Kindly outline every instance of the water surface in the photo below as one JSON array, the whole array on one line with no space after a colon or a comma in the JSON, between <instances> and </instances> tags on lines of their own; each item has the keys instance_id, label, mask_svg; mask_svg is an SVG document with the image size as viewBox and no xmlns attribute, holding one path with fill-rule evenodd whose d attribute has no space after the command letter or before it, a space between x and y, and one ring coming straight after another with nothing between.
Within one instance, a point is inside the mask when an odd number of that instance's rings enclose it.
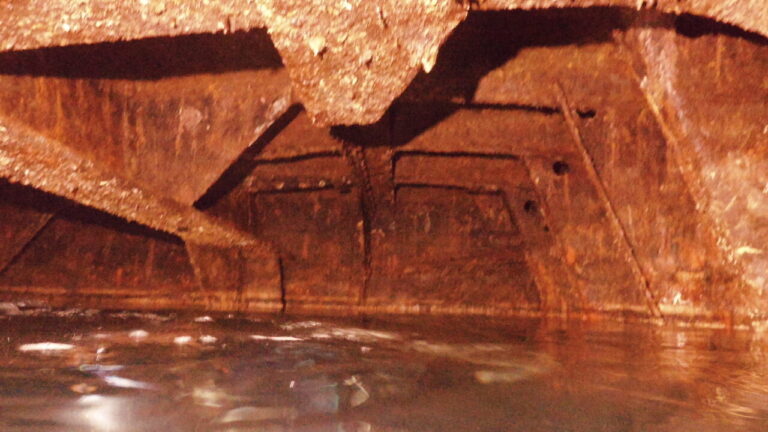
<instances>
[{"instance_id":1,"label":"water surface","mask_svg":"<svg viewBox=\"0 0 768 432\"><path fill-rule=\"evenodd\" d=\"M361 319L129 313L121 312L28 310L0 317L0 431L320 431L325 432L420 431L763 431L768 430L768 365L763 335L747 332L620 324L551 323L534 320L381 317Z\"/></svg>"}]
</instances>

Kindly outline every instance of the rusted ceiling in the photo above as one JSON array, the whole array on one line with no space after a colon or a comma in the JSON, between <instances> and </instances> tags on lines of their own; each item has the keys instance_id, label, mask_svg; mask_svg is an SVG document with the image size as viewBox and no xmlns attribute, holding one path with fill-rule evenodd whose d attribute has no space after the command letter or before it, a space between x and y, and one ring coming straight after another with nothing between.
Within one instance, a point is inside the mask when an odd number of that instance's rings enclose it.
<instances>
[{"instance_id":1,"label":"rusted ceiling","mask_svg":"<svg viewBox=\"0 0 768 432\"><path fill-rule=\"evenodd\" d=\"M117 2L109 0L7 1L0 16L0 46L6 51L45 47L217 32L228 33L262 27L267 29L281 55L291 77L295 93L318 125L375 123L400 93L406 88L420 70L429 73L435 64L440 46L455 27L465 19L470 9L485 10L507 10L612 6L677 14L687 13L704 16L739 26L746 30L768 35L768 11L763 0L724 2L717 0L491 0L475 2L448 0L371 1L281 0L256 1L252 0L142 0L133 2Z\"/></svg>"}]
</instances>

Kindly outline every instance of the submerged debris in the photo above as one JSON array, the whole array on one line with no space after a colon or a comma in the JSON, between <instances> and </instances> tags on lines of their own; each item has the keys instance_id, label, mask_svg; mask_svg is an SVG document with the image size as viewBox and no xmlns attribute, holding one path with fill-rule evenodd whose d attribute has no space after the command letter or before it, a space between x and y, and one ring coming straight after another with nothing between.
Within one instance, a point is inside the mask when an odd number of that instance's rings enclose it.
<instances>
[{"instance_id":1,"label":"submerged debris","mask_svg":"<svg viewBox=\"0 0 768 432\"><path fill-rule=\"evenodd\" d=\"M70 386L70 390L76 393L82 394L86 394L95 392L97 389L97 387L86 383L80 383Z\"/></svg>"},{"instance_id":2,"label":"submerged debris","mask_svg":"<svg viewBox=\"0 0 768 432\"><path fill-rule=\"evenodd\" d=\"M279 326L283 329L288 331L300 329L311 328L319 327L323 325L321 322L315 321L301 321L293 323L285 324Z\"/></svg>"},{"instance_id":3,"label":"submerged debris","mask_svg":"<svg viewBox=\"0 0 768 432\"><path fill-rule=\"evenodd\" d=\"M388 332L349 327L330 327L332 328L323 329L312 333L312 337L318 339L327 339L331 338L338 339L342 339L355 342L371 342L383 340L396 340L399 338L396 334Z\"/></svg>"},{"instance_id":4,"label":"submerged debris","mask_svg":"<svg viewBox=\"0 0 768 432\"><path fill-rule=\"evenodd\" d=\"M107 384L111 386L121 388L132 389L151 390L156 387L148 383L143 382L121 377L117 376L103 376L102 378Z\"/></svg>"},{"instance_id":5,"label":"submerged debris","mask_svg":"<svg viewBox=\"0 0 768 432\"><path fill-rule=\"evenodd\" d=\"M22 313L21 311L16 304L7 302L3 302L1 303L0 304L0 314L11 315L19 315Z\"/></svg>"},{"instance_id":6,"label":"submerged debris","mask_svg":"<svg viewBox=\"0 0 768 432\"><path fill-rule=\"evenodd\" d=\"M18 347L19 351L26 352L50 352L70 350L74 348L74 345L62 343L50 342L42 342L38 343L25 344Z\"/></svg>"},{"instance_id":7,"label":"submerged debris","mask_svg":"<svg viewBox=\"0 0 768 432\"><path fill-rule=\"evenodd\" d=\"M230 410L220 417L216 422L221 423L248 422L259 422L271 420L290 420L295 418L298 414L297 409L290 407L259 407L248 406L237 408Z\"/></svg>"},{"instance_id":8,"label":"submerged debris","mask_svg":"<svg viewBox=\"0 0 768 432\"><path fill-rule=\"evenodd\" d=\"M133 339L138 340L146 338L150 335L147 331L140 329L137 330L134 330L129 333L129 337Z\"/></svg>"},{"instance_id":9,"label":"submerged debris","mask_svg":"<svg viewBox=\"0 0 768 432\"><path fill-rule=\"evenodd\" d=\"M200 343L207 344L211 344L216 343L218 339L214 336L210 335L204 335L199 338Z\"/></svg>"},{"instance_id":10,"label":"submerged debris","mask_svg":"<svg viewBox=\"0 0 768 432\"><path fill-rule=\"evenodd\" d=\"M302 341L303 339L291 336L273 336L255 335L251 335L250 338L254 340L263 340L281 342Z\"/></svg>"},{"instance_id":11,"label":"submerged debris","mask_svg":"<svg viewBox=\"0 0 768 432\"><path fill-rule=\"evenodd\" d=\"M187 335L182 335L184 336L178 336L173 339L173 342L178 345L184 345L189 343L192 342L193 338L192 337Z\"/></svg>"},{"instance_id":12,"label":"submerged debris","mask_svg":"<svg viewBox=\"0 0 768 432\"><path fill-rule=\"evenodd\" d=\"M359 406L363 404L370 398L370 394L367 389L363 385L361 379L357 376L353 376L345 380L344 379L344 384L353 388L353 391L349 398L349 403L351 407L355 407Z\"/></svg>"}]
</instances>

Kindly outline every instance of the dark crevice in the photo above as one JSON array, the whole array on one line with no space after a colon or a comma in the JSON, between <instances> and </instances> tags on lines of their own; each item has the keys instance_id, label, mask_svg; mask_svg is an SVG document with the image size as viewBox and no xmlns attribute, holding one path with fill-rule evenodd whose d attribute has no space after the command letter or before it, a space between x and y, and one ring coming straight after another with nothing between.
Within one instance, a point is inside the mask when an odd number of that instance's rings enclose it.
<instances>
[{"instance_id":1,"label":"dark crevice","mask_svg":"<svg viewBox=\"0 0 768 432\"><path fill-rule=\"evenodd\" d=\"M403 188L411 188L452 190L461 191L471 194L480 195L497 195L501 193L500 189L496 186L492 185L472 186L436 183L414 182L402 182L396 183L395 188L396 193Z\"/></svg>"},{"instance_id":2,"label":"dark crevice","mask_svg":"<svg viewBox=\"0 0 768 432\"><path fill-rule=\"evenodd\" d=\"M44 192L29 186L23 186L15 183L11 183L4 179L0 179L0 202L23 208L35 210L42 213L53 213L66 206L76 205L73 201L51 194Z\"/></svg>"},{"instance_id":3,"label":"dark crevice","mask_svg":"<svg viewBox=\"0 0 768 432\"><path fill-rule=\"evenodd\" d=\"M55 217L55 213L41 213L39 216L40 220L36 221L36 226L31 226L32 230L22 244L17 245L15 249L11 249L11 252L5 260L0 261L0 276L18 260L28 248L50 224ZM30 226L21 228L25 230L29 230Z\"/></svg>"},{"instance_id":4,"label":"dark crevice","mask_svg":"<svg viewBox=\"0 0 768 432\"><path fill-rule=\"evenodd\" d=\"M236 271L237 275L237 283L235 287L236 293L234 302L238 313L242 313L244 293L246 283L245 270L247 267L247 259L243 253L242 249L238 248L235 252L236 261L238 264Z\"/></svg>"},{"instance_id":5,"label":"dark crevice","mask_svg":"<svg viewBox=\"0 0 768 432\"><path fill-rule=\"evenodd\" d=\"M570 172L570 166L567 162L561 161L555 161L552 166L552 170L556 175L561 176L562 176Z\"/></svg>"},{"instance_id":6,"label":"dark crevice","mask_svg":"<svg viewBox=\"0 0 768 432\"><path fill-rule=\"evenodd\" d=\"M344 156L350 165L353 173L361 187L359 189L360 197L359 201L362 220L363 244L363 263L364 269L363 282L358 297L358 304L363 305L366 303L370 281L373 273L372 240L372 222L376 209L375 197L371 183L369 172L362 147L352 143L344 142Z\"/></svg>"},{"instance_id":7,"label":"dark crevice","mask_svg":"<svg viewBox=\"0 0 768 432\"><path fill-rule=\"evenodd\" d=\"M554 47L570 45L584 45L611 42L613 32L626 28L623 8L609 7L593 7L589 8L559 8L531 11L477 11L470 13L466 20L456 27L441 49L437 62L430 73L420 72L402 96L406 100L431 100L437 95L444 100L473 101L479 83L488 73L515 58L521 50L531 47Z\"/></svg>"},{"instance_id":8,"label":"dark crevice","mask_svg":"<svg viewBox=\"0 0 768 432\"><path fill-rule=\"evenodd\" d=\"M321 158L337 158L342 156L341 151L319 151L317 152L311 152L288 156L283 156L264 158L255 158L254 160L257 165L290 163L299 162Z\"/></svg>"},{"instance_id":9,"label":"dark crevice","mask_svg":"<svg viewBox=\"0 0 768 432\"><path fill-rule=\"evenodd\" d=\"M192 75L206 73L220 73L243 70L282 68L282 60L265 30L257 29L229 34L202 34L182 36L149 38L139 40L45 48L23 51L0 53L0 74L105 79L156 80L166 77Z\"/></svg>"},{"instance_id":10,"label":"dark crevice","mask_svg":"<svg viewBox=\"0 0 768 432\"><path fill-rule=\"evenodd\" d=\"M584 119L590 119L596 117L596 111L592 109L588 109L586 110L576 110L577 115L581 118Z\"/></svg>"},{"instance_id":11,"label":"dark crevice","mask_svg":"<svg viewBox=\"0 0 768 432\"><path fill-rule=\"evenodd\" d=\"M264 148L269 143L291 123L303 109L300 105L294 105L268 127L256 141L246 148L240 155L194 204L194 207L200 210L204 210L208 209L237 186L241 184L246 177L250 174L259 162L256 157Z\"/></svg>"},{"instance_id":12,"label":"dark crevice","mask_svg":"<svg viewBox=\"0 0 768 432\"><path fill-rule=\"evenodd\" d=\"M724 35L744 39L757 44L768 45L768 38L756 33L748 31L734 25L724 23L704 17L688 14L683 14L676 17L674 23L676 32L681 35L691 38L696 38L709 35Z\"/></svg>"},{"instance_id":13,"label":"dark crevice","mask_svg":"<svg viewBox=\"0 0 768 432\"><path fill-rule=\"evenodd\" d=\"M472 111L483 110L516 111L520 111L536 113L540 113L546 115L556 115L561 113L561 110L557 107L542 105L521 104L513 103L468 103L466 104L454 104L458 108ZM576 110L579 118L588 119L596 117L596 110L589 108Z\"/></svg>"},{"instance_id":14,"label":"dark crevice","mask_svg":"<svg viewBox=\"0 0 768 432\"><path fill-rule=\"evenodd\" d=\"M554 115L560 112L559 108L550 106L509 103L500 104L492 103L469 103L463 105L459 104L458 107L462 109L473 110L488 110L511 111L520 111L538 113L549 115Z\"/></svg>"},{"instance_id":15,"label":"dark crevice","mask_svg":"<svg viewBox=\"0 0 768 432\"><path fill-rule=\"evenodd\" d=\"M393 158L393 165L396 165L402 157L413 156L442 157L440 158L467 158L482 159L505 160L511 160L516 161L520 160L520 156L514 154L498 153L469 152L455 151L442 151L410 150L405 150L401 151L397 151Z\"/></svg>"},{"instance_id":16,"label":"dark crevice","mask_svg":"<svg viewBox=\"0 0 768 432\"><path fill-rule=\"evenodd\" d=\"M542 105L523 104L513 103L469 103L467 104L456 104L456 106L462 109L473 110L489 110L512 111L520 111L538 113L546 115L554 115L562 113L558 107ZM585 108L583 109L578 109L577 113L580 118L587 119L594 118L597 114L595 109L589 108Z\"/></svg>"},{"instance_id":17,"label":"dark crevice","mask_svg":"<svg viewBox=\"0 0 768 432\"><path fill-rule=\"evenodd\" d=\"M31 187L17 185L0 180L0 199L5 203L33 209L46 213L56 213L56 218L84 224L98 226L118 232L131 235L147 237L170 243L181 244L182 240L171 234L153 229L145 226L93 208L88 207L58 196L37 190Z\"/></svg>"},{"instance_id":18,"label":"dark crevice","mask_svg":"<svg viewBox=\"0 0 768 432\"><path fill-rule=\"evenodd\" d=\"M530 214L534 214L538 212L538 204L533 200L528 200L524 203L523 207L524 211Z\"/></svg>"},{"instance_id":19,"label":"dark crevice","mask_svg":"<svg viewBox=\"0 0 768 432\"><path fill-rule=\"evenodd\" d=\"M329 183L324 186L312 186L300 187L302 186L280 188L264 189L260 189L248 188L248 192L254 194L274 194L297 193L307 193L339 189L341 194L342 186Z\"/></svg>"}]
</instances>

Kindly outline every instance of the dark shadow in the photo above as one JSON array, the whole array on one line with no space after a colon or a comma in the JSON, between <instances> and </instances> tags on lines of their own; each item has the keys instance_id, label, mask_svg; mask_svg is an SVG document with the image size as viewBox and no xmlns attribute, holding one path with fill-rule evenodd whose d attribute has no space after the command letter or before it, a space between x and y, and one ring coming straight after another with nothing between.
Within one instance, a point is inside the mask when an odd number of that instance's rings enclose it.
<instances>
[{"instance_id":1,"label":"dark shadow","mask_svg":"<svg viewBox=\"0 0 768 432\"><path fill-rule=\"evenodd\" d=\"M138 236L147 237L171 243L182 244L181 240L173 235L131 222L99 210L81 205L73 201L26 186L19 185L0 180L0 201L5 204L34 210L44 213L54 213L56 218L63 219L90 225L95 225L118 232Z\"/></svg>"},{"instance_id":2,"label":"dark shadow","mask_svg":"<svg viewBox=\"0 0 768 432\"><path fill-rule=\"evenodd\" d=\"M393 106L392 137L392 143L395 148L406 144L427 130L443 121L446 118L452 115L462 107L458 104L442 103L434 103L412 104L398 103Z\"/></svg>"},{"instance_id":3,"label":"dark shadow","mask_svg":"<svg viewBox=\"0 0 768 432\"><path fill-rule=\"evenodd\" d=\"M94 225L114 231L125 234L150 238L164 242L182 245L183 241L177 237L168 233L156 230L134 222L129 222L121 218L93 208L87 207L74 203L70 203L70 205L63 208L56 214L56 218L82 223L88 225Z\"/></svg>"},{"instance_id":4,"label":"dark shadow","mask_svg":"<svg viewBox=\"0 0 768 432\"><path fill-rule=\"evenodd\" d=\"M402 146L460 109L491 109L536 112L546 115L560 115L559 107L510 104L494 105L472 103L479 81L490 72L505 64L526 47L581 45L613 41L613 31L626 28L626 11L620 8L596 7L592 8L573 8L530 11L507 11L473 12L456 29L441 48L436 64L429 75L422 70L390 109L382 122L388 122L392 147ZM333 134L343 140L368 146L381 145L381 124L367 126L341 127L333 128ZM581 118L593 118L596 114L594 109L579 111Z\"/></svg>"},{"instance_id":5,"label":"dark shadow","mask_svg":"<svg viewBox=\"0 0 768 432\"><path fill-rule=\"evenodd\" d=\"M54 213L67 206L72 205L71 201L57 196L40 191L31 187L11 183L4 179L0 179L0 203L7 204L17 207L34 210L43 213Z\"/></svg>"},{"instance_id":6,"label":"dark shadow","mask_svg":"<svg viewBox=\"0 0 768 432\"><path fill-rule=\"evenodd\" d=\"M373 147L386 146L390 145L391 140L390 135L393 128L393 122L395 118L397 109L394 103L387 111L381 119L375 123L368 125L338 126L332 126L330 129L331 136L342 142L358 146Z\"/></svg>"},{"instance_id":7,"label":"dark shadow","mask_svg":"<svg viewBox=\"0 0 768 432\"><path fill-rule=\"evenodd\" d=\"M132 41L111 42L88 45L77 45L0 53L0 74L82 78L152 80L170 76L181 76L205 73L219 73L249 69L282 68L281 58L265 30L258 29L245 32L237 32L230 34L204 34L170 37L151 38Z\"/></svg>"},{"instance_id":8,"label":"dark shadow","mask_svg":"<svg viewBox=\"0 0 768 432\"><path fill-rule=\"evenodd\" d=\"M468 107L459 104L439 102L432 102L416 103L395 101L381 120L371 125L351 126L335 126L330 129L333 137L343 142L357 146L366 147L391 146L395 148L406 144L425 131L441 122L460 109Z\"/></svg>"},{"instance_id":9,"label":"dark shadow","mask_svg":"<svg viewBox=\"0 0 768 432\"><path fill-rule=\"evenodd\" d=\"M391 134L393 147L403 146L427 130L436 125L459 110L484 110L517 111L547 115L560 115L560 109L555 107L514 104L463 104L437 101L433 102L414 103L398 102L390 109L391 117ZM595 117L597 111L589 109L587 110L578 110L577 115L582 118L587 119Z\"/></svg>"},{"instance_id":10,"label":"dark shadow","mask_svg":"<svg viewBox=\"0 0 768 432\"><path fill-rule=\"evenodd\" d=\"M463 104L437 101L433 102L408 102L396 101L381 120L374 124L361 126L336 126L331 128L332 136L344 142L365 147L374 147L388 145L396 148L406 144L432 127L438 124L459 110L486 110L519 111L537 113L545 115L560 115L560 108L514 104ZM595 110L577 111L580 118L593 118L596 114Z\"/></svg>"},{"instance_id":11,"label":"dark shadow","mask_svg":"<svg viewBox=\"0 0 768 432\"><path fill-rule=\"evenodd\" d=\"M637 13L633 9L613 7L592 7L588 8L570 8L528 11L499 11L473 12L456 29L441 48L436 64L430 73L421 72L392 106L385 117L390 129L391 145L395 147L402 146L460 109L480 109L519 110L550 115L560 115L559 106L533 106L514 104L476 104L472 102L480 80L515 57L522 50L529 47L552 47L574 45L579 46L600 43L614 43L614 32L627 30ZM675 25L678 32L689 37L697 37L706 34L718 33L741 37L757 43L765 43L766 39L757 34L748 32L734 26L720 23L711 19L688 15L676 17ZM334 135L346 141L367 145L380 145L381 125L334 128ZM577 112L582 119L594 118L597 114L595 109L585 108Z\"/></svg>"},{"instance_id":12,"label":"dark shadow","mask_svg":"<svg viewBox=\"0 0 768 432\"><path fill-rule=\"evenodd\" d=\"M259 137L256 141L246 148L241 154L227 169L193 205L200 210L205 210L211 207L219 200L240 184L251 173L258 163L256 159L258 155L265 147L269 143L293 121L304 108L299 105L293 105Z\"/></svg>"},{"instance_id":13,"label":"dark shadow","mask_svg":"<svg viewBox=\"0 0 768 432\"><path fill-rule=\"evenodd\" d=\"M710 19L698 16L687 14L679 15L675 20L675 29L678 34L691 38L696 38L708 35L724 35L733 37L742 38L756 44L763 45L768 45L768 38L756 33L747 31L733 25L723 23Z\"/></svg>"},{"instance_id":14,"label":"dark shadow","mask_svg":"<svg viewBox=\"0 0 768 432\"><path fill-rule=\"evenodd\" d=\"M571 8L530 11L507 11L473 12L456 29L441 48L436 64L430 73L420 72L403 95L404 100L435 100L435 96L442 100L454 99L472 101L479 81L491 71L503 65L527 47L582 45L611 41L614 30L626 28L624 9L612 7L594 7L590 8Z\"/></svg>"}]
</instances>

